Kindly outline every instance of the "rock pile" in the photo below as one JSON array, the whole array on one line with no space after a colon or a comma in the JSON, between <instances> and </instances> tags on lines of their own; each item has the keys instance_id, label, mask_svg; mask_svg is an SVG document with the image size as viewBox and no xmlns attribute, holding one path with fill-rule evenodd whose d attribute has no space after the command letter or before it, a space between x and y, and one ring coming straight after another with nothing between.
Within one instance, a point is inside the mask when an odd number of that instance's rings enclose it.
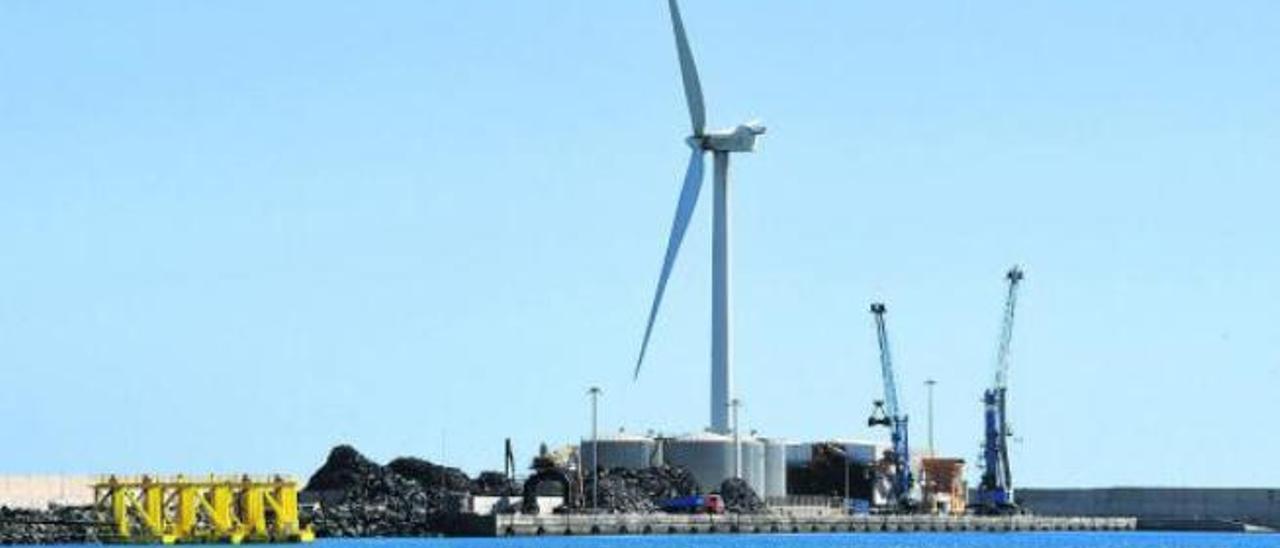
<instances>
[{"instance_id":1,"label":"rock pile","mask_svg":"<svg viewBox=\"0 0 1280 548\"><path fill-rule=\"evenodd\" d=\"M320 501L319 507L308 516L318 535L326 537L366 537L423 536L439 530L439 525L460 512L471 482L462 475L463 481L450 484L449 474L445 474L445 484L425 485L368 459L349 446L340 446L332 450L324 465L310 479L303 493ZM426 471L430 469L417 463L441 469L423 461L401 465L403 470ZM461 486L461 491L450 490L450 486Z\"/></svg>"},{"instance_id":2,"label":"rock pile","mask_svg":"<svg viewBox=\"0 0 1280 548\"><path fill-rule=\"evenodd\" d=\"M635 513L650 513L656 511L657 507L653 501L640 489L637 481L622 474L616 474L611 471L600 474L598 491L594 490L596 484L593 478L584 478L583 504L586 509L606 512ZM592 498L598 496L598 501Z\"/></svg>"},{"instance_id":3,"label":"rock pile","mask_svg":"<svg viewBox=\"0 0 1280 548\"><path fill-rule=\"evenodd\" d=\"M415 481L425 487L436 487L455 492L470 492L472 488L472 482L465 473L458 469L435 464L425 460L413 457L399 457L388 463L387 468L398 475Z\"/></svg>"},{"instance_id":4,"label":"rock pile","mask_svg":"<svg viewBox=\"0 0 1280 548\"><path fill-rule=\"evenodd\" d=\"M726 512L746 514L762 513L767 510L765 503L745 480L738 478L728 478L721 484L719 493L724 503Z\"/></svg>"},{"instance_id":5,"label":"rock pile","mask_svg":"<svg viewBox=\"0 0 1280 548\"><path fill-rule=\"evenodd\" d=\"M467 495L511 495L522 491L502 474L487 471L473 481L459 470L415 458L398 458L384 467L365 457L349 445L333 448L325 463L312 476L303 492L303 498L321 503L303 519L313 525L318 535L324 537L386 537L431 535L442 531L464 511ZM659 466L639 470L619 468L600 472L598 493L598 511L620 513L655 513L663 500L700 493L700 485L687 469L677 466ZM720 487L728 511L742 513L762 512L765 505L744 481L729 481ZM589 474L580 482L558 468L545 470L542 474L559 473L559 489L583 494L583 507L590 509L594 478ZM524 499L535 506L524 511L536 511L537 499ZM513 505L499 511L516 511Z\"/></svg>"},{"instance_id":6,"label":"rock pile","mask_svg":"<svg viewBox=\"0 0 1280 548\"><path fill-rule=\"evenodd\" d=\"M303 491L322 491L349 490L365 483L368 478L383 474L382 467L365 457L352 447L348 445L341 445L332 449L325 463L312 475Z\"/></svg>"},{"instance_id":7,"label":"rock pile","mask_svg":"<svg viewBox=\"0 0 1280 548\"><path fill-rule=\"evenodd\" d=\"M23 544L79 544L99 542L99 529L96 524L94 510L90 507L59 507L55 506L45 510L10 509L0 506L0 545Z\"/></svg>"},{"instance_id":8,"label":"rock pile","mask_svg":"<svg viewBox=\"0 0 1280 548\"><path fill-rule=\"evenodd\" d=\"M696 494L700 491L700 484L689 470L681 466L663 465L640 470L631 471L642 490L652 499L661 500Z\"/></svg>"},{"instance_id":9,"label":"rock pile","mask_svg":"<svg viewBox=\"0 0 1280 548\"><path fill-rule=\"evenodd\" d=\"M662 500L699 493L699 485L692 475L687 469L677 466L659 466L643 469L631 469L617 468L600 473L599 488L599 507L602 511L628 513L649 513L657 511ZM593 489L593 477L583 477L584 506L590 508Z\"/></svg>"}]
</instances>

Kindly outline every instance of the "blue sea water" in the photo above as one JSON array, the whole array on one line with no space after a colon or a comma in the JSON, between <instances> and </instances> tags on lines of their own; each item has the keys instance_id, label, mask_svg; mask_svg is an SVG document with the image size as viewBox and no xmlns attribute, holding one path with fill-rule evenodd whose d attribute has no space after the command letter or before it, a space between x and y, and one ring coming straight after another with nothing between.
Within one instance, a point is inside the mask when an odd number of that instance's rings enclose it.
<instances>
[{"instance_id":1,"label":"blue sea water","mask_svg":"<svg viewBox=\"0 0 1280 548\"><path fill-rule=\"evenodd\" d=\"M781 547L934 548L973 548L993 546L1016 548L1090 548L1101 547L1136 548L1280 548L1280 535L1260 534L1127 532L1123 533L1102 533L1072 532L1068 533L888 533L745 535L673 535L629 536L529 537L486 539L399 539L321 540L309 545L318 548L542 548L577 547L644 548L771 548Z\"/></svg>"}]
</instances>

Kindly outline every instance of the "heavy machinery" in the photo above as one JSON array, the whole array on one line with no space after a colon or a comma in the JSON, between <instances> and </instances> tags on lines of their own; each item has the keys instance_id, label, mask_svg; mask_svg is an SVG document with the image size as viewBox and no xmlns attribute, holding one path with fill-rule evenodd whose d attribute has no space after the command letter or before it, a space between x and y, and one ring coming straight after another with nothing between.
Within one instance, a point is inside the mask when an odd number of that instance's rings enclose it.
<instances>
[{"instance_id":1,"label":"heavy machinery","mask_svg":"<svg viewBox=\"0 0 1280 548\"><path fill-rule=\"evenodd\" d=\"M711 494L707 495L690 495L663 500L659 502L659 506L662 511L668 513L697 514L723 514L725 510L723 500L720 495Z\"/></svg>"},{"instance_id":2,"label":"heavy machinery","mask_svg":"<svg viewBox=\"0 0 1280 548\"><path fill-rule=\"evenodd\" d=\"M983 473L977 492L977 504L973 507L978 514L1010 514L1019 512L1014 496L1008 449L1008 439L1011 435L1007 415L1007 378L1009 367L1009 353L1014 323L1018 288L1024 273L1015 265L1006 273L1007 289L1003 319L996 354L994 384L983 394L984 414L984 438L982 448Z\"/></svg>"},{"instance_id":3,"label":"heavy machinery","mask_svg":"<svg viewBox=\"0 0 1280 548\"><path fill-rule=\"evenodd\" d=\"M884 399L875 401L872 414L868 420L868 426L884 426L890 429L892 448L887 458L892 466L890 502L900 510L910 510L914 505L910 498L913 481L908 434L908 418L900 409L884 315L887 309L883 303L873 303L869 308L875 319L884 387Z\"/></svg>"}]
</instances>

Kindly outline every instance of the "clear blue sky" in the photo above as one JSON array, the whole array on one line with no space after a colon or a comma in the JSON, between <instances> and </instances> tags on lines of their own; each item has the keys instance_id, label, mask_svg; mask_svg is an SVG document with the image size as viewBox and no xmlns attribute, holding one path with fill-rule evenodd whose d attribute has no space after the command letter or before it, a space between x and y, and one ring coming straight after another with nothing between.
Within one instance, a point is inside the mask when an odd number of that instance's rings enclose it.
<instances>
[{"instance_id":1,"label":"clear blue sky","mask_svg":"<svg viewBox=\"0 0 1280 548\"><path fill-rule=\"evenodd\" d=\"M588 432L586 387L601 384L603 427L693 431L707 424L710 242L708 196L686 239L640 381L630 376L678 192L688 125L664 2L3 2L0 11L0 434L0 472L312 471L331 444L349 441L379 460L412 453L479 468L501 468L502 438L513 436L522 462L541 440L564 444ZM685 14L714 126L762 117L770 127L759 152L735 163L736 370L745 426L787 438L885 437L864 424L880 385L868 301L886 299L903 396L923 445L924 379L937 377L938 443L945 452L974 459L980 434L980 391L990 380L1006 267L1017 262L1027 270L1012 358L1015 477L1021 485L1280 485L1280 306L1277 204L1280 200L1280 5L1269 1L892 3L686 0Z\"/></svg>"}]
</instances>

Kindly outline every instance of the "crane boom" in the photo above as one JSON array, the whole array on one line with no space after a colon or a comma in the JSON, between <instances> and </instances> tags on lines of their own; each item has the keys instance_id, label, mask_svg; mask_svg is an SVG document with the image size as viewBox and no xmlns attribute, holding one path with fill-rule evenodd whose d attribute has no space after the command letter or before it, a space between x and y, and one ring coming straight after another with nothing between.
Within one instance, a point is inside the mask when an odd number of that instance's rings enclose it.
<instances>
[{"instance_id":1,"label":"crane boom","mask_svg":"<svg viewBox=\"0 0 1280 548\"><path fill-rule=\"evenodd\" d=\"M889 417L895 417L900 416L897 391L884 315L886 311L885 305L881 303L873 303L870 308L875 317L877 336L884 389L885 410Z\"/></svg>"},{"instance_id":2,"label":"crane boom","mask_svg":"<svg viewBox=\"0 0 1280 548\"><path fill-rule=\"evenodd\" d=\"M1007 387L1007 376L1009 368L1008 359L1015 317L1017 298L1017 289L1024 276L1023 272L1016 265L1006 273L1008 285L1004 313L999 341L997 349L995 379L993 387L997 389L1003 389Z\"/></svg>"},{"instance_id":3,"label":"crane boom","mask_svg":"<svg viewBox=\"0 0 1280 548\"><path fill-rule=\"evenodd\" d=\"M868 426L886 426L891 430L893 472L891 497L894 503L903 509L911 507L910 494L913 481L910 465L911 461L908 436L908 417L901 412L884 316L887 309L883 303L873 303L870 308L875 320L884 388L884 400L876 401L872 415L868 420Z\"/></svg>"}]
</instances>

